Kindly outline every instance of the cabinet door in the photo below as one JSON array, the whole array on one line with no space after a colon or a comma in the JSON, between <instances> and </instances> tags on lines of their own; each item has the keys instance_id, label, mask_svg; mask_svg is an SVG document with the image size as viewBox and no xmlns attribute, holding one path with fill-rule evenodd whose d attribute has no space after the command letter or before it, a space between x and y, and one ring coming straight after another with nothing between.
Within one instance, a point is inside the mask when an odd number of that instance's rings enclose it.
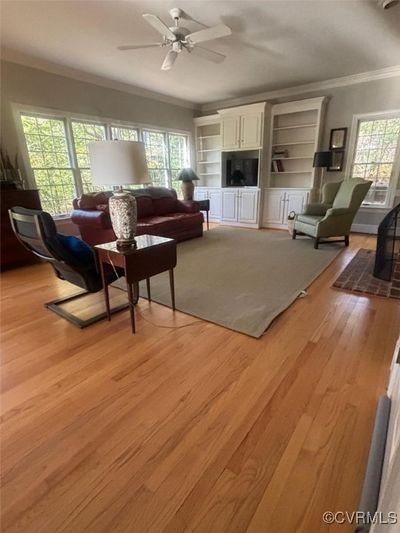
<instances>
[{"instance_id":1,"label":"cabinet door","mask_svg":"<svg viewBox=\"0 0 400 533\"><path fill-rule=\"evenodd\" d=\"M210 212L209 214L211 219L215 219L219 220L221 217L221 195L222 197L221 191L217 190L217 191L210 190L208 195L210 202Z\"/></svg>"},{"instance_id":2,"label":"cabinet door","mask_svg":"<svg viewBox=\"0 0 400 533\"><path fill-rule=\"evenodd\" d=\"M221 219L224 221L237 222L238 218L238 195L236 190L224 190L222 193L222 214Z\"/></svg>"},{"instance_id":3,"label":"cabinet door","mask_svg":"<svg viewBox=\"0 0 400 533\"><path fill-rule=\"evenodd\" d=\"M204 200L208 198L207 190L205 189L199 189L195 188L194 193L194 200Z\"/></svg>"},{"instance_id":4,"label":"cabinet door","mask_svg":"<svg viewBox=\"0 0 400 533\"><path fill-rule=\"evenodd\" d=\"M226 116L222 119L221 123L222 145L222 149L234 149L239 148L240 134L240 117L235 115L230 116Z\"/></svg>"},{"instance_id":5,"label":"cabinet door","mask_svg":"<svg viewBox=\"0 0 400 533\"><path fill-rule=\"evenodd\" d=\"M286 224L287 217L292 210L297 214L302 213L307 202L309 193L308 191L287 191L286 194L285 205L286 203L284 221Z\"/></svg>"},{"instance_id":6,"label":"cabinet door","mask_svg":"<svg viewBox=\"0 0 400 533\"><path fill-rule=\"evenodd\" d=\"M238 218L240 222L247 223L256 223L258 218L258 191L248 191L244 190L239 192L238 211Z\"/></svg>"},{"instance_id":7,"label":"cabinet door","mask_svg":"<svg viewBox=\"0 0 400 533\"><path fill-rule=\"evenodd\" d=\"M262 137L262 113L252 113L254 114L243 115L241 116L240 127L240 147L243 148L249 148L249 149L261 147Z\"/></svg>"},{"instance_id":8,"label":"cabinet door","mask_svg":"<svg viewBox=\"0 0 400 533\"><path fill-rule=\"evenodd\" d=\"M285 208L285 191L265 191L264 196L263 222L263 226L267 226L269 224L283 224Z\"/></svg>"}]
</instances>

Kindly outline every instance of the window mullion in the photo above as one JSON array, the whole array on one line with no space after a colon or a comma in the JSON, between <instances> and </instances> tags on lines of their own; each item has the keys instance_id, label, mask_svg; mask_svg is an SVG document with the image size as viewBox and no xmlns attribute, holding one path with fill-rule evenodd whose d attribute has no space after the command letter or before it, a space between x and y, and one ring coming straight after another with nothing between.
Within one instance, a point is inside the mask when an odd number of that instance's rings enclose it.
<instances>
[{"instance_id":1,"label":"window mullion","mask_svg":"<svg viewBox=\"0 0 400 533\"><path fill-rule=\"evenodd\" d=\"M166 154L167 174L167 184L168 188L172 188L172 175L171 171L170 152L169 135L166 131L164 134L166 150Z\"/></svg>"},{"instance_id":2,"label":"window mullion","mask_svg":"<svg viewBox=\"0 0 400 533\"><path fill-rule=\"evenodd\" d=\"M83 195L83 187L81 175L78 165L76 151L73 134L71 120L68 116L65 120L66 130L67 144L71 163L74 180L77 197Z\"/></svg>"}]
</instances>

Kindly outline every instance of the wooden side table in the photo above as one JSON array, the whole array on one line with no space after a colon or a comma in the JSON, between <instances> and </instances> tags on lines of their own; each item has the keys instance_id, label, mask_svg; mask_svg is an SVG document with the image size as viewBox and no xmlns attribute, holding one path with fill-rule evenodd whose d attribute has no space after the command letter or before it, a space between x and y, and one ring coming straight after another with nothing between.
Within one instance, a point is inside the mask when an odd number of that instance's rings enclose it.
<instances>
[{"instance_id":1,"label":"wooden side table","mask_svg":"<svg viewBox=\"0 0 400 533\"><path fill-rule=\"evenodd\" d=\"M135 333L135 321L134 306L137 302L139 295L139 290L138 285L140 280L146 280L148 298L151 302L150 277L168 270L169 272L172 306L175 311L174 276L173 270L177 262L176 240L172 239L150 235L135 236L136 246L126 249L121 249L117 248L116 241L98 245L94 247L103 283L103 287L108 320L112 319L111 318L108 287L105 279L104 264L107 264L124 269L128 292L128 296L132 328L132 333Z\"/></svg>"},{"instance_id":2,"label":"wooden side table","mask_svg":"<svg viewBox=\"0 0 400 533\"><path fill-rule=\"evenodd\" d=\"M199 206L199 210L201 211L205 211L206 213L206 218L207 230L209 230L209 217L210 205L210 201L209 199L205 199L203 200L196 200L196 202Z\"/></svg>"}]
</instances>

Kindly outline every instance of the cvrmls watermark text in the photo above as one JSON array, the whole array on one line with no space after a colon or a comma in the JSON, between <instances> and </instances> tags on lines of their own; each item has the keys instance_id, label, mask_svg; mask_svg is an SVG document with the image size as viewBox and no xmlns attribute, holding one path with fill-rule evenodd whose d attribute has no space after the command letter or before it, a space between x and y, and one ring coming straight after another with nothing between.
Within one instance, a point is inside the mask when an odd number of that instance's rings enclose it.
<instances>
[{"instance_id":1,"label":"cvrmls watermark text","mask_svg":"<svg viewBox=\"0 0 400 533\"><path fill-rule=\"evenodd\" d=\"M335 512L330 511L326 511L322 517L324 523L329 524L342 524L346 523L355 524L383 524L392 525L398 523L398 517L396 512L390 512L386 513L378 512L373 513L360 511L354 512L339 511Z\"/></svg>"}]
</instances>

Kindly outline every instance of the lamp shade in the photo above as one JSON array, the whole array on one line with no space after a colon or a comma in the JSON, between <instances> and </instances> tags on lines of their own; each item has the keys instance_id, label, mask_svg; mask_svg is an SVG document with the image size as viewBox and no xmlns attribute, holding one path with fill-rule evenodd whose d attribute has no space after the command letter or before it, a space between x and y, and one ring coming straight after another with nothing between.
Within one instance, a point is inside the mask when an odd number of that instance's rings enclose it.
<instances>
[{"instance_id":1,"label":"lamp shade","mask_svg":"<svg viewBox=\"0 0 400 533\"><path fill-rule=\"evenodd\" d=\"M177 177L177 180L185 182L186 181L188 181L199 180L199 179L195 172L190 168L183 168L179 173Z\"/></svg>"},{"instance_id":2,"label":"lamp shade","mask_svg":"<svg viewBox=\"0 0 400 533\"><path fill-rule=\"evenodd\" d=\"M326 168L331 166L333 162L333 155L331 151L323 151L314 153L313 166L315 168Z\"/></svg>"},{"instance_id":3,"label":"lamp shade","mask_svg":"<svg viewBox=\"0 0 400 533\"><path fill-rule=\"evenodd\" d=\"M133 141L94 141L89 144L89 153L91 168L93 182L98 185L108 185L121 186L129 184L142 184L149 183L150 179L147 164L144 143Z\"/></svg>"}]
</instances>

